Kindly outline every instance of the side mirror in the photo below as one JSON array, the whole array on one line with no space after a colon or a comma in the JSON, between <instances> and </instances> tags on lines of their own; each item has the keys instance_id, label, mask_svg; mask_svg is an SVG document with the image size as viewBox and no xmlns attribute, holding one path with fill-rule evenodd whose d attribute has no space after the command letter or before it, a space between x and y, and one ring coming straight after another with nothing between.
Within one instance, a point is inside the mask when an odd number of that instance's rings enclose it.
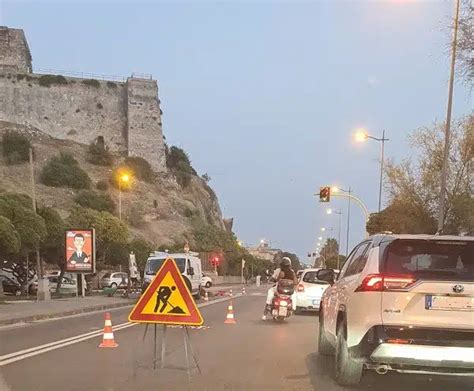
<instances>
[{"instance_id":1,"label":"side mirror","mask_svg":"<svg viewBox=\"0 0 474 391\"><path fill-rule=\"evenodd\" d=\"M192 276L193 274L194 276L194 269L193 267L189 267L188 270L188 274Z\"/></svg>"},{"instance_id":2,"label":"side mirror","mask_svg":"<svg viewBox=\"0 0 474 391\"><path fill-rule=\"evenodd\" d=\"M316 275L319 280L325 281L332 285L334 284L335 280L335 273L333 269L320 269L317 273L317 275Z\"/></svg>"}]
</instances>

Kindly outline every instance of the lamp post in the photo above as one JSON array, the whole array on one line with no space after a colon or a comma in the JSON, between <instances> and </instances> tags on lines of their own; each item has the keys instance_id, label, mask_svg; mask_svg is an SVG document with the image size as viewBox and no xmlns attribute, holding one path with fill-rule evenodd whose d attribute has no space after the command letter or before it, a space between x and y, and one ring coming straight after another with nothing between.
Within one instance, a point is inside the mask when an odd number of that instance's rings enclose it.
<instances>
[{"instance_id":1,"label":"lamp post","mask_svg":"<svg viewBox=\"0 0 474 391\"><path fill-rule=\"evenodd\" d=\"M351 201L352 197L351 195L352 191L350 185L347 190L336 187L332 187L331 189L331 193L335 195L341 192L346 193L348 200L347 212L346 243L346 248L345 255L347 258L349 251L349 246L350 224L350 217Z\"/></svg>"},{"instance_id":2,"label":"lamp post","mask_svg":"<svg viewBox=\"0 0 474 391\"><path fill-rule=\"evenodd\" d=\"M339 216L338 219L338 250L337 265L337 269L339 269L339 251L341 247L341 222L342 212L339 208L339 210L327 209L326 213L330 215L331 214L336 214Z\"/></svg>"},{"instance_id":3,"label":"lamp post","mask_svg":"<svg viewBox=\"0 0 474 391\"><path fill-rule=\"evenodd\" d=\"M122 220L122 183L126 184L129 183L130 179L130 176L131 175L123 173L125 174L121 174L118 179L119 195L119 219Z\"/></svg>"},{"instance_id":4,"label":"lamp post","mask_svg":"<svg viewBox=\"0 0 474 391\"><path fill-rule=\"evenodd\" d=\"M385 137L385 130L382 131L382 137L380 138L374 137L370 135L364 130L358 130L355 135L355 140L358 142L363 142L368 139L370 139L381 142L380 163L380 175L379 186L378 209L379 213L381 209L382 195L383 180L384 160L384 151L385 141L389 141L389 139Z\"/></svg>"},{"instance_id":5,"label":"lamp post","mask_svg":"<svg viewBox=\"0 0 474 391\"><path fill-rule=\"evenodd\" d=\"M455 62L456 58L457 40L458 28L459 20L460 0L457 0L455 4L454 24L451 59L450 70L450 76L448 88L448 95L447 110L445 128L445 134L443 154L443 163L441 177L440 196L439 203L438 218L437 233L440 234L443 229L445 217L446 188L449 162L449 152L451 128L451 123L452 107L454 83Z\"/></svg>"}]
</instances>

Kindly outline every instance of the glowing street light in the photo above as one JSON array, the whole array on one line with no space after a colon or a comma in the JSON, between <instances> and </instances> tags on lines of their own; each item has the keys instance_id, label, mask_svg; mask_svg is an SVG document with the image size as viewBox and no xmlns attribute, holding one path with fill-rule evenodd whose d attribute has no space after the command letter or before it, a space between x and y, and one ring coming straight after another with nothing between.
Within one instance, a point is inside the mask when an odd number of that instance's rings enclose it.
<instances>
[{"instance_id":1,"label":"glowing street light","mask_svg":"<svg viewBox=\"0 0 474 391\"><path fill-rule=\"evenodd\" d=\"M321 230L323 232L327 231L326 230L326 228L322 227Z\"/></svg>"},{"instance_id":2,"label":"glowing street light","mask_svg":"<svg viewBox=\"0 0 474 391\"><path fill-rule=\"evenodd\" d=\"M320 236L318 239L320 241L324 238Z\"/></svg>"},{"instance_id":3,"label":"glowing street light","mask_svg":"<svg viewBox=\"0 0 474 391\"><path fill-rule=\"evenodd\" d=\"M362 129L358 129L354 135L354 138L356 142L361 142L359 143L366 141L369 136L366 130Z\"/></svg>"}]
</instances>

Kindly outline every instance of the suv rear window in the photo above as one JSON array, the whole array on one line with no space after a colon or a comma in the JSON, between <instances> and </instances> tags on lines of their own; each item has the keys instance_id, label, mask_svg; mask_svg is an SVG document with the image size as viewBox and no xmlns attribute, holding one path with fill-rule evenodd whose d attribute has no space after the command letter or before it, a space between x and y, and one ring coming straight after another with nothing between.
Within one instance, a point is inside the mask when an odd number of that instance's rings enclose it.
<instances>
[{"instance_id":1,"label":"suv rear window","mask_svg":"<svg viewBox=\"0 0 474 391\"><path fill-rule=\"evenodd\" d=\"M432 280L451 280L474 281L474 242L470 241L445 241L423 240L401 240L395 241L388 246L385 253L385 272L391 274L413 274L417 277Z\"/></svg>"},{"instance_id":2,"label":"suv rear window","mask_svg":"<svg viewBox=\"0 0 474 391\"><path fill-rule=\"evenodd\" d=\"M306 272L303 276L302 282L320 284L329 285L329 283L325 281L319 280L317 277L317 271L313 271L309 272Z\"/></svg>"}]
</instances>

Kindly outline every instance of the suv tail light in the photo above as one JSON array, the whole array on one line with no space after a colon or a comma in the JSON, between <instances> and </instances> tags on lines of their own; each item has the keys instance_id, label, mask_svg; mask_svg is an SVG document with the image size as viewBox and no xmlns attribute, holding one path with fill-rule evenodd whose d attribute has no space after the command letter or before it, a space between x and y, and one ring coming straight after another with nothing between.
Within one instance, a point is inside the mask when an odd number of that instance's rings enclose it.
<instances>
[{"instance_id":1,"label":"suv tail light","mask_svg":"<svg viewBox=\"0 0 474 391\"><path fill-rule=\"evenodd\" d=\"M390 275L376 274L372 274L365 277L360 285L356 290L356 292L365 292L374 291L378 292L385 291L398 290L402 290L406 289L416 282L416 278L412 275Z\"/></svg>"},{"instance_id":2,"label":"suv tail light","mask_svg":"<svg viewBox=\"0 0 474 391\"><path fill-rule=\"evenodd\" d=\"M297 287L297 291L299 292L303 292L305 291L304 286L305 285L299 284Z\"/></svg>"}]
</instances>

